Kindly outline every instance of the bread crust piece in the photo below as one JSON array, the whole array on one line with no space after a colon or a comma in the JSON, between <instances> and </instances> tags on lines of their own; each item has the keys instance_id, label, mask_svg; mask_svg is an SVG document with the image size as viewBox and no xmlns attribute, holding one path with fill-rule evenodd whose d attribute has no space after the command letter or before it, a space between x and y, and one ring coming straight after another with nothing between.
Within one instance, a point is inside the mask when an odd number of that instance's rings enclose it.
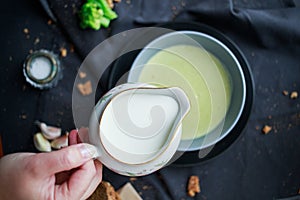
<instances>
[{"instance_id":1,"label":"bread crust piece","mask_svg":"<svg viewBox=\"0 0 300 200\"><path fill-rule=\"evenodd\" d=\"M138 193L130 182L128 182L117 191L121 198L121 199L126 200L142 200L141 196Z\"/></svg>"},{"instance_id":2,"label":"bread crust piece","mask_svg":"<svg viewBox=\"0 0 300 200\"><path fill-rule=\"evenodd\" d=\"M200 187L199 180L198 176L192 175L194 176L190 176L188 183L188 185L187 192L190 197L193 197L197 194L195 193L200 193Z\"/></svg>"},{"instance_id":3,"label":"bread crust piece","mask_svg":"<svg viewBox=\"0 0 300 200\"><path fill-rule=\"evenodd\" d=\"M77 84L77 87L79 91L83 96L90 95L92 92L92 85L90 80L84 83L81 83Z\"/></svg>"},{"instance_id":4,"label":"bread crust piece","mask_svg":"<svg viewBox=\"0 0 300 200\"><path fill-rule=\"evenodd\" d=\"M89 200L121 200L121 199L119 195L115 190L113 186L108 182L104 181L102 181L94 192L88 199Z\"/></svg>"},{"instance_id":5,"label":"bread crust piece","mask_svg":"<svg viewBox=\"0 0 300 200\"><path fill-rule=\"evenodd\" d=\"M264 134L268 134L272 129L272 127L267 125L265 125L262 130L263 135Z\"/></svg>"}]
</instances>

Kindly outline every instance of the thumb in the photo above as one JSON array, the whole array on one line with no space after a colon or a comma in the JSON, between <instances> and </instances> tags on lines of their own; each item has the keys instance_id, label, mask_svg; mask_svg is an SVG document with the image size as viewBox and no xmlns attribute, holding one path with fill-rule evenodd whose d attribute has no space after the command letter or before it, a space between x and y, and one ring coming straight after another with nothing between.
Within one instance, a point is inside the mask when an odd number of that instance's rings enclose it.
<instances>
[{"instance_id":1,"label":"thumb","mask_svg":"<svg viewBox=\"0 0 300 200\"><path fill-rule=\"evenodd\" d=\"M36 159L40 161L39 162L45 166L47 166L44 170L44 174L53 174L64 171L70 170L78 167L90 160L97 157L97 151L95 147L89 144L80 143L82 144L78 144L66 147L60 150L48 153L42 153L35 155L39 158Z\"/></svg>"}]
</instances>

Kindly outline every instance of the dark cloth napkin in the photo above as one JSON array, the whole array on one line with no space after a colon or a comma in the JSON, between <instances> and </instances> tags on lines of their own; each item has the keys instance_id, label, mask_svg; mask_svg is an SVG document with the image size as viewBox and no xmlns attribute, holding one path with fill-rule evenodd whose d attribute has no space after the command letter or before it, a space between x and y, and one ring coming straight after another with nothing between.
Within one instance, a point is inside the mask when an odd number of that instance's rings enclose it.
<instances>
[{"instance_id":1,"label":"dark cloth napkin","mask_svg":"<svg viewBox=\"0 0 300 200\"><path fill-rule=\"evenodd\" d=\"M175 21L200 22L211 26L220 31L236 43L243 53L248 61L252 70L255 84L255 100L250 119L241 136L232 146L219 156L210 161L189 167L179 167L169 166L154 174L133 181L134 186L140 191L145 199L190 199L186 194L186 186L189 175L198 175L200 179L201 191L194 199L278 199L297 195L299 187L300 171L300 98L292 99L282 94L283 90L300 92L300 0L269 0L265 1L253 0L214 0L210 1L198 0L140 0L123 0L115 5L115 10L119 15L118 19L112 22L110 28L97 31L80 29L77 13L84 1L74 0L49 0L50 9L58 19L58 23L75 47L82 59L97 45L110 36L134 28L148 26L153 26L159 23ZM128 178L117 175L106 169L104 173L104 179L111 181L114 186L119 187L126 182ZM266 124L273 126L272 132L264 136L260 130ZM147 189L142 186L148 185Z\"/></svg>"}]
</instances>

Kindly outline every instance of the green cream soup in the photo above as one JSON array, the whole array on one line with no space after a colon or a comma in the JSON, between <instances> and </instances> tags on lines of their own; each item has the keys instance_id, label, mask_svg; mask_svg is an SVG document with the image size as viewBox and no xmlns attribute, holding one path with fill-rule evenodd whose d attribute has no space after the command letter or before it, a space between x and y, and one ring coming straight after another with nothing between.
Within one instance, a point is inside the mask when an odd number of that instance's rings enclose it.
<instances>
[{"instance_id":1,"label":"green cream soup","mask_svg":"<svg viewBox=\"0 0 300 200\"><path fill-rule=\"evenodd\" d=\"M191 109L187 116L184 119L182 125L182 139L187 140L197 138L203 136L222 124L230 102L231 94L231 83L229 74L224 68L221 62L212 54L197 46L187 45L175 45L159 51L150 58L142 70L138 80L142 82L158 84L165 86L176 86L182 88L188 96L191 104Z\"/></svg>"}]
</instances>

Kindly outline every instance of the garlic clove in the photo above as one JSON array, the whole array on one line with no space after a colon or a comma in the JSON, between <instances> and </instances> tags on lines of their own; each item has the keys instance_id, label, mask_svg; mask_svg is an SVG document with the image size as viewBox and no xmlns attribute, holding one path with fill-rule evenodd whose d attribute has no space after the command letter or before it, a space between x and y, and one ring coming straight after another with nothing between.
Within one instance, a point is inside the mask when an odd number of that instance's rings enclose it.
<instances>
[{"instance_id":1,"label":"garlic clove","mask_svg":"<svg viewBox=\"0 0 300 200\"><path fill-rule=\"evenodd\" d=\"M42 133L46 139L52 140L61 136L61 128L56 127L52 126L49 126L47 125L43 122L36 121L35 123L38 125L41 130Z\"/></svg>"},{"instance_id":2,"label":"garlic clove","mask_svg":"<svg viewBox=\"0 0 300 200\"><path fill-rule=\"evenodd\" d=\"M44 152L51 152L51 146L49 141L44 137L42 133L36 133L34 136L34 144L37 150Z\"/></svg>"},{"instance_id":3,"label":"garlic clove","mask_svg":"<svg viewBox=\"0 0 300 200\"><path fill-rule=\"evenodd\" d=\"M68 145L68 133L55 139L51 142L51 147L55 149L60 149L64 147L67 147Z\"/></svg>"}]
</instances>

